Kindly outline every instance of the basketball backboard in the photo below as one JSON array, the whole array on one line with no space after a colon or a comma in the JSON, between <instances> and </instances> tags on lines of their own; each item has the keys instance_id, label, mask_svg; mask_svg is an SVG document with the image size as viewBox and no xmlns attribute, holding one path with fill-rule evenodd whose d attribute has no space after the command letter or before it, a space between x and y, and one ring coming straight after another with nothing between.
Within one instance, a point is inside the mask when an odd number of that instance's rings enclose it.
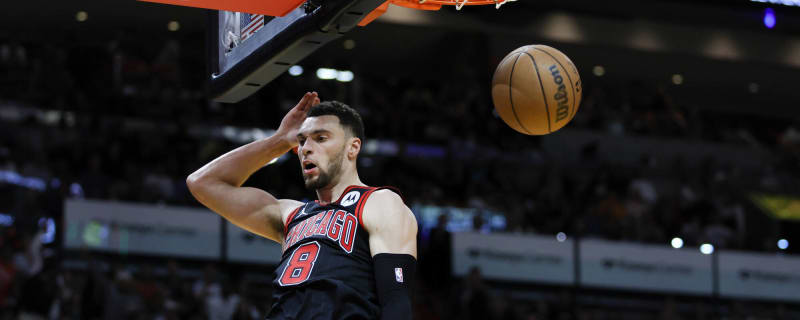
<instances>
[{"instance_id":1,"label":"basketball backboard","mask_svg":"<svg viewBox=\"0 0 800 320\"><path fill-rule=\"evenodd\" d=\"M282 16L274 16L228 11L211 11L209 15L207 45L209 57L209 69L210 93L213 100L219 102L235 103L249 96L310 54L321 47L351 30L366 16L387 0L308 0Z\"/></svg>"},{"instance_id":2,"label":"basketball backboard","mask_svg":"<svg viewBox=\"0 0 800 320\"><path fill-rule=\"evenodd\" d=\"M268 1L260 0L227 0L223 1L215 0L140 0L138 1L150 2L174 5L209 9L231 11L237 11L274 16L283 16L301 5L306 0L272 0Z\"/></svg>"}]
</instances>

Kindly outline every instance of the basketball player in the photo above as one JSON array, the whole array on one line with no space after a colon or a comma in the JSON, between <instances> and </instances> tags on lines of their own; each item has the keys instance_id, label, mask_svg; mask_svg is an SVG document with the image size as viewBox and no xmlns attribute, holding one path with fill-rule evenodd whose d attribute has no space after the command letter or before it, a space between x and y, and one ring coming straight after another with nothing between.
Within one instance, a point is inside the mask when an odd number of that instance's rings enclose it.
<instances>
[{"instance_id":1,"label":"basketball player","mask_svg":"<svg viewBox=\"0 0 800 320\"><path fill-rule=\"evenodd\" d=\"M190 191L201 203L242 228L280 243L283 250L281 262L274 272L273 304L267 319L411 319L410 287L415 274L417 222L400 196L391 189L366 186L359 178L355 164L364 139L363 124L360 115L347 105L334 101L321 103L316 92L306 93L300 102L285 115L276 133L271 137L250 143L220 156L190 175L187 180ZM252 173L296 146L306 187L316 191L318 200L304 203L287 199L278 199L263 190L241 186Z\"/></svg>"}]
</instances>

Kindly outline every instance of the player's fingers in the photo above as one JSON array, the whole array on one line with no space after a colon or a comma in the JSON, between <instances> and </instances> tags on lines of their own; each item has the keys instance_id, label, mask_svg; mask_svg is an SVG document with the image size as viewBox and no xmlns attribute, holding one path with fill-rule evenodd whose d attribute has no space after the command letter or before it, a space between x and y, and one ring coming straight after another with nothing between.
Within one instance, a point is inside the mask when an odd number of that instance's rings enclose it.
<instances>
[{"instance_id":1,"label":"player's fingers","mask_svg":"<svg viewBox=\"0 0 800 320\"><path fill-rule=\"evenodd\" d=\"M312 106L313 100L313 95L308 97L310 98L309 99L305 101L305 103L302 108L303 112L307 112L310 108Z\"/></svg>"},{"instance_id":2,"label":"player's fingers","mask_svg":"<svg viewBox=\"0 0 800 320\"><path fill-rule=\"evenodd\" d=\"M307 92L304 95L295 107L295 109L299 109L302 110L306 109L306 105L308 104L311 99L311 93Z\"/></svg>"},{"instance_id":3,"label":"player's fingers","mask_svg":"<svg viewBox=\"0 0 800 320\"><path fill-rule=\"evenodd\" d=\"M311 106L314 106L320 103L321 102L320 100L317 92L312 92L312 96L313 98L311 102Z\"/></svg>"},{"instance_id":4,"label":"player's fingers","mask_svg":"<svg viewBox=\"0 0 800 320\"><path fill-rule=\"evenodd\" d=\"M317 104L314 102L319 100L317 96L318 95L316 92L312 92L309 94L309 98L310 99L306 100L306 104L305 104L303 109L306 110L311 109L309 108Z\"/></svg>"},{"instance_id":5,"label":"player's fingers","mask_svg":"<svg viewBox=\"0 0 800 320\"><path fill-rule=\"evenodd\" d=\"M298 104L298 105L302 105L301 106L307 103L311 96L311 94L310 92L306 92L303 96Z\"/></svg>"}]
</instances>

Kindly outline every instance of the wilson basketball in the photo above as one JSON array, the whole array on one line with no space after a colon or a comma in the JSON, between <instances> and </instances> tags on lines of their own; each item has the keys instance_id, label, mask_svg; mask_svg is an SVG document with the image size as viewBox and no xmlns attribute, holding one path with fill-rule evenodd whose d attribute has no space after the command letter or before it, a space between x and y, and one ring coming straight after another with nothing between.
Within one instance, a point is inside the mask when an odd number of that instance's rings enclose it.
<instances>
[{"instance_id":1,"label":"wilson basketball","mask_svg":"<svg viewBox=\"0 0 800 320\"><path fill-rule=\"evenodd\" d=\"M499 64L494 74L492 84L492 95L495 109L505 123L518 132L530 135L542 135L554 132L565 126L574 116L580 104L582 87L580 78L576 67L568 57L556 49L545 45L529 45L518 48L507 55Z\"/></svg>"}]
</instances>

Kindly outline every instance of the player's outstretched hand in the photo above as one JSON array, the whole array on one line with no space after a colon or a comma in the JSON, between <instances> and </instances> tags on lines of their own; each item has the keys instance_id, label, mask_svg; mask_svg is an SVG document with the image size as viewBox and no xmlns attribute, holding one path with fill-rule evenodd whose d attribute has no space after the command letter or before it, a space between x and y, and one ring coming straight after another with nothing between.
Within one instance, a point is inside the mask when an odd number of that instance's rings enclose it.
<instances>
[{"instance_id":1,"label":"player's outstretched hand","mask_svg":"<svg viewBox=\"0 0 800 320\"><path fill-rule=\"evenodd\" d=\"M291 109L284 117L276 133L284 136L290 144L292 148L296 147L298 143L296 135L301 125L305 119L310 108L315 105L320 103L317 92L307 92L296 106Z\"/></svg>"}]
</instances>

